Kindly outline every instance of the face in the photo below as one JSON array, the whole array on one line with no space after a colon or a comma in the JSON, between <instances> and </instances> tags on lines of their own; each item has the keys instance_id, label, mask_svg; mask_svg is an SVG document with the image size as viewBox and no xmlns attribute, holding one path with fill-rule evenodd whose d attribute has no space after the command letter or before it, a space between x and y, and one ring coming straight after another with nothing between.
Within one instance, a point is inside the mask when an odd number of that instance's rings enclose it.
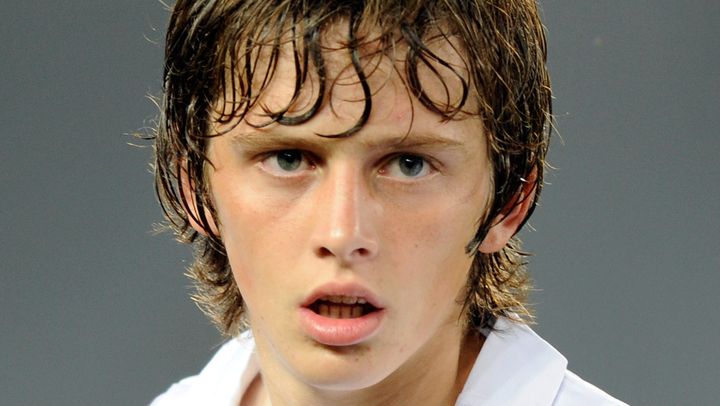
<instances>
[{"instance_id":1,"label":"face","mask_svg":"<svg viewBox=\"0 0 720 406\"><path fill-rule=\"evenodd\" d=\"M317 388L347 390L367 388L409 371L421 371L442 352L461 343L464 328L461 307L467 274L472 261L464 247L471 240L490 198L490 168L481 121L473 117L445 122L411 98L386 60L369 80L374 92L372 113L366 125L350 138L328 139L316 135L340 133L353 125L363 109L362 90L354 77L341 78L332 90L332 109L327 104L312 120L297 126L273 126L257 129L247 123L263 123L262 111L254 111L227 134L211 139L207 153L214 167L207 174L217 215L217 226L246 306L264 373ZM271 108L284 106L291 97L294 81L292 60L284 57L261 102ZM327 55L331 72L339 75L347 60L342 56ZM442 85L429 79L425 86L439 98L446 97Z\"/></svg>"}]
</instances>

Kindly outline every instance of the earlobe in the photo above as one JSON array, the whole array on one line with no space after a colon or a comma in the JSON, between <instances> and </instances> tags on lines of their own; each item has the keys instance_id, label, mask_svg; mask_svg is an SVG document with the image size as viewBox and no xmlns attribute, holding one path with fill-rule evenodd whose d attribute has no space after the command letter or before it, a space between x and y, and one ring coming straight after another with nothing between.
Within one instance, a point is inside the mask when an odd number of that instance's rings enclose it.
<instances>
[{"instance_id":1,"label":"earlobe","mask_svg":"<svg viewBox=\"0 0 720 406\"><path fill-rule=\"evenodd\" d=\"M515 234L523 223L528 212L532 206L535 199L536 181L536 172L534 171L513 200L508 204L507 208L508 212L505 210L494 219L492 225L487 234L478 248L479 251L486 254L494 253L502 249Z\"/></svg>"},{"instance_id":2,"label":"earlobe","mask_svg":"<svg viewBox=\"0 0 720 406\"><path fill-rule=\"evenodd\" d=\"M207 230L202 223L202 217L196 192L194 185L189 176L187 170L187 163L180 165L179 178L179 182L182 189L181 198L184 209L191 227L203 236L209 237L211 233L216 236L220 235L213 217L208 215L207 211L204 212L210 230Z\"/></svg>"}]
</instances>

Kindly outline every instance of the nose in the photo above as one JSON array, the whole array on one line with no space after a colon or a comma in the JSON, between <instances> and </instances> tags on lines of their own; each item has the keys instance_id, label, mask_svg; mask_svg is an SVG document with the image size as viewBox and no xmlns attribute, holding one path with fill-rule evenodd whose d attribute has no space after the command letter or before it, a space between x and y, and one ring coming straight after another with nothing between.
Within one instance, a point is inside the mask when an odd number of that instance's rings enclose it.
<instances>
[{"instance_id":1,"label":"nose","mask_svg":"<svg viewBox=\"0 0 720 406\"><path fill-rule=\"evenodd\" d=\"M377 255L379 246L375 226L378 210L369 193L367 183L362 175L361 170L348 166L328 171L328 175L323 181L316 194L314 216L316 220L311 242L316 255L322 258L334 258L346 266L372 259Z\"/></svg>"}]
</instances>

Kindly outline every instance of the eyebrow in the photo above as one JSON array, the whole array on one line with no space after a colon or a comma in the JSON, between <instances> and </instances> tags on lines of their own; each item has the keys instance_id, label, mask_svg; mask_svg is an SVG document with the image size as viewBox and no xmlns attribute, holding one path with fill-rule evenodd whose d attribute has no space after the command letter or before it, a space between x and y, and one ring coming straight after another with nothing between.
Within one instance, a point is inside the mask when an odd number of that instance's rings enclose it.
<instances>
[{"instance_id":1,"label":"eyebrow","mask_svg":"<svg viewBox=\"0 0 720 406\"><path fill-rule=\"evenodd\" d=\"M345 138L330 138L319 136L315 134L307 135L292 135L281 132L267 131L269 132L249 132L232 134L232 143L247 149L256 149L270 146L274 148L303 149L325 149L330 142L342 142ZM389 135L371 139L362 135L354 135L363 146L369 149L408 148L433 147L452 148L459 148L464 145L461 141L445 137L439 134L419 132L399 135Z\"/></svg>"}]
</instances>

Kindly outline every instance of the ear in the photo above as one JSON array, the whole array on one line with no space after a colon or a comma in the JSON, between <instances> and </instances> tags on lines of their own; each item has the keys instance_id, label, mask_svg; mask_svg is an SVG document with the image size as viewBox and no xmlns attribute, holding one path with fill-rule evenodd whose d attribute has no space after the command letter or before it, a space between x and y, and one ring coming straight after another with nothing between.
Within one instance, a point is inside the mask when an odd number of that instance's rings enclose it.
<instances>
[{"instance_id":1,"label":"ear","mask_svg":"<svg viewBox=\"0 0 720 406\"><path fill-rule=\"evenodd\" d=\"M516 233L523 222L535 199L537 173L534 169L533 171L520 190L500 214L494 219L491 227L478 249L482 253L489 254L501 250Z\"/></svg>"},{"instance_id":2,"label":"ear","mask_svg":"<svg viewBox=\"0 0 720 406\"><path fill-rule=\"evenodd\" d=\"M209 237L208 230L202 225L200 212L198 205L196 191L194 183L191 181L187 171L187 161L180 165L179 179L182 190L182 203L187 215L190 224L194 230L204 236ZM216 237L220 235L216 224L212 216L205 210L205 214L211 231Z\"/></svg>"}]
</instances>

